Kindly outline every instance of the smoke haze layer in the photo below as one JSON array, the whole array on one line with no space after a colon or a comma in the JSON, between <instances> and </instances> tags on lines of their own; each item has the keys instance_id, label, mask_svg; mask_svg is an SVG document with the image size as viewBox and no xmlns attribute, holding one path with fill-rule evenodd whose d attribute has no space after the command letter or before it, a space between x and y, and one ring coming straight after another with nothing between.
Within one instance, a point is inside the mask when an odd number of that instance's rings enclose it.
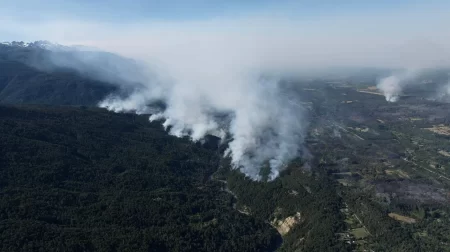
<instances>
[{"instance_id":1,"label":"smoke haze layer","mask_svg":"<svg viewBox=\"0 0 450 252\"><path fill-rule=\"evenodd\" d=\"M161 120L170 133L177 136L188 136L197 141L207 134L219 136L230 144L226 154L230 155L234 167L240 169L254 179L260 179L259 171L261 166L271 165L270 178L275 178L289 160L299 155L307 122L303 108L294 87L281 83L279 78L262 78L267 75L275 76L320 74L321 69L333 67L377 67L403 69L419 69L425 67L450 66L449 47L450 38L446 30L450 19L446 10L447 4L432 5L427 3L388 10L371 9L366 11L320 13L311 16L306 9L301 16L294 11L289 14L270 9L252 13L242 13L237 16L220 16L199 20L153 20L149 18L107 21L67 19L49 16L36 23L11 12L0 12L2 24L0 34L12 34L25 40L49 40L71 45L82 45L99 48L145 62L145 67L135 72L111 61L106 64L121 67L104 68L105 64L84 54L76 57L78 62L89 63L92 67L73 65L74 61L51 59L54 64L74 68L81 72L89 71L93 76L131 90L127 95L111 96L98 105L114 111L131 111L139 113L152 113L150 120ZM390 101L395 101L408 81L408 74L401 73L381 81L379 85ZM149 105L161 102L165 105L155 108Z\"/></svg>"}]
</instances>

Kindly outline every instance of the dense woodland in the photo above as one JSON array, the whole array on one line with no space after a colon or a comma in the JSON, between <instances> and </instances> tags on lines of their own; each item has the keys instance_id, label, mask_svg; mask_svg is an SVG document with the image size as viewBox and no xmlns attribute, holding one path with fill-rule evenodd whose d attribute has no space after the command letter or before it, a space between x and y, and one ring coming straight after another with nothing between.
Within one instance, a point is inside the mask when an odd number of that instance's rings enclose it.
<instances>
[{"instance_id":1,"label":"dense woodland","mask_svg":"<svg viewBox=\"0 0 450 252\"><path fill-rule=\"evenodd\" d=\"M158 123L149 123L146 116L110 113L102 110L65 107L9 107L1 106L0 111L0 210L0 250L5 251L212 251L271 251L279 242L279 235L270 225L259 219L241 214L233 209L233 196L222 190L222 183L210 179L211 174L216 171L219 160L216 151L193 144L189 140L168 136Z\"/></svg>"},{"instance_id":2,"label":"dense woodland","mask_svg":"<svg viewBox=\"0 0 450 252\"><path fill-rule=\"evenodd\" d=\"M275 219L282 219L293 215L298 211L301 215L301 222L291 231L284 238L284 242L281 251L294 251L298 250L305 251L351 251L352 247L341 240L336 234L345 230L345 226L342 213L340 211L342 204L341 198L336 193L336 185L334 181L330 180L327 175L320 172L310 173L301 169L300 165L294 163L277 179L271 182L256 182L244 177L241 173L234 171L228 178L228 184L231 190L236 194L238 201L238 206L243 207L249 211L251 215L257 218L269 220Z\"/></svg>"},{"instance_id":3,"label":"dense woodland","mask_svg":"<svg viewBox=\"0 0 450 252\"><path fill-rule=\"evenodd\" d=\"M338 184L332 177L333 169L319 164L311 171L303 169L301 160L294 161L276 180L269 182L252 181L239 172L229 168L229 160L221 158L220 149L212 142L203 145L167 135L158 122L150 123L147 116L111 113L103 110L82 107L14 106L0 106L0 238L2 251L235 251L272 251L280 245L281 237L269 223L275 219L282 219L300 212L302 221L285 236L279 251L351 251L355 245L345 243L338 234L348 229L342 210L345 204L362 219L371 235L367 240L370 248L379 251L440 251L442 242L449 242L439 235L425 239L417 236L417 229L426 228L428 234L448 232L446 224L433 221L440 212L431 208L423 209L423 221L416 226L402 225L387 216L390 209L402 213L402 209L391 209L402 204L384 206L370 195ZM420 206L410 205L416 208L420 213ZM247 213L238 212L244 208Z\"/></svg>"}]
</instances>

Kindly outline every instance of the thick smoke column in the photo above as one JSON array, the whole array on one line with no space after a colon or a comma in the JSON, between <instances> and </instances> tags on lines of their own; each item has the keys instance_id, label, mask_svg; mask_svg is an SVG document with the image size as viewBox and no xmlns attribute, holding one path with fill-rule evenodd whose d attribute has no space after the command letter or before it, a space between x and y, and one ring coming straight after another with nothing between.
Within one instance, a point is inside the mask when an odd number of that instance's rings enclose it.
<instances>
[{"instance_id":1,"label":"thick smoke column","mask_svg":"<svg viewBox=\"0 0 450 252\"><path fill-rule=\"evenodd\" d=\"M269 163L270 169L269 179L274 179L290 160L298 156L303 142L303 133L306 126L304 119L304 110L299 104L295 88L285 83L280 83L277 79L259 78L246 75L230 75L227 80L211 80L211 83L187 82L183 80L175 80L163 89L159 84L149 84L146 91L133 94L129 97L123 99L112 97L100 103L100 107L105 107L115 111L136 111L145 112L148 105L157 100L163 100L166 104L166 108L162 111L151 116L150 120L164 120L163 126L167 128L170 134L180 137L189 136L194 141L198 141L208 134L215 135L224 139L228 133L231 137L225 154L230 156L233 167L240 170L248 176L256 180L261 179L260 168ZM219 114L228 116L217 116Z\"/></svg>"},{"instance_id":2,"label":"thick smoke column","mask_svg":"<svg viewBox=\"0 0 450 252\"><path fill-rule=\"evenodd\" d=\"M235 139L229 145L228 151L232 158L232 164L236 167L240 167L245 173L254 178L259 178L258 170L254 167L261 167L265 161L268 161L271 168L270 179L277 177L279 172L287 162L298 155L299 147L303 140L302 133L306 123L302 120L303 112L301 107L296 104L296 97L283 92L282 87L272 81L263 81L258 84L262 87L253 90L257 92L251 97L247 106L234 112L234 118L231 124L230 131Z\"/></svg>"}]
</instances>

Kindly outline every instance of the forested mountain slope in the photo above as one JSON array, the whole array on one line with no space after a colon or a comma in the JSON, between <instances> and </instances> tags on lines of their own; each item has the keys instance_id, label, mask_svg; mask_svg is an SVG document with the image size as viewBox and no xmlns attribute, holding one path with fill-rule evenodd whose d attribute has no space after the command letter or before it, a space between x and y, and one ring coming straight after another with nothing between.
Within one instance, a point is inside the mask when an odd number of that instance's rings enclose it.
<instances>
[{"instance_id":1,"label":"forested mountain slope","mask_svg":"<svg viewBox=\"0 0 450 252\"><path fill-rule=\"evenodd\" d=\"M17 104L42 104L65 105L95 105L109 94L116 92L118 87L109 83L114 80L120 82L119 76L114 75L114 71L97 73L98 69L102 69L99 64L105 64L105 67L125 67L130 65L127 60L111 54L99 52L84 52L83 56L80 56L74 52L68 51L50 51L37 42L26 46L17 42L8 44L0 44L0 103ZM93 57L96 61L91 60L90 65L80 61L77 57ZM104 78L99 78L99 74L105 76Z\"/></svg>"},{"instance_id":2,"label":"forested mountain slope","mask_svg":"<svg viewBox=\"0 0 450 252\"><path fill-rule=\"evenodd\" d=\"M72 72L63 72L49 73L37 70L20 62L0 59L0 103L17 104L43 104L66 105L95 105L110 93L115 91L116 88L101 82L83 78Z\"/></svg>"},{"instance_id":3,"label":"forested mountain slope","mask_svg":"<svg viewBox=\"0 0 450 252\"><path fill-rule=\"evenodd\" d=\"M128 114L116 114L97 109L66 107L20 107L0 106L0 198L0 250L5 251L211 251L271 251L279 241L279 235L269 224L238 212L233 207L233 196L223 190L223 184L210 179L212 173L216 171L220 157L214 148L207 149L186 139L181 139L167 135L159 123L149 123L147 117Z\"/></svg>"}]
</instances>

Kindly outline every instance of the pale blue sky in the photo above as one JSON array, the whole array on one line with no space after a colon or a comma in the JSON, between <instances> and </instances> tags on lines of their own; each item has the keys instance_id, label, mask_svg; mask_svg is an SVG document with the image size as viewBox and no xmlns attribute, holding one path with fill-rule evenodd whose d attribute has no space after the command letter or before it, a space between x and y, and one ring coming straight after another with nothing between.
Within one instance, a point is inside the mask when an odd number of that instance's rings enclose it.
<instances>
[{"instance_id":1,"label":"pale blue sky","mask_svg":"<svg viewBox=\"0 0 450 252\"><path fill-rule=\"evenodd\" d=\"M379 11L394 11L398 9L412 8L417 5L440 5L449 6L445 0L327 0L209 0L1 0L0 5L0 13L5 13L23 19L27 19L36 21L62 17L69 18L82 18L88 20L115 22L125 22L145 19L170 20L198 20L220 16L244 15L257 12L278 12L294 18L316 18L323 15L346 14Z\"/></svg>"}]
</instances>

